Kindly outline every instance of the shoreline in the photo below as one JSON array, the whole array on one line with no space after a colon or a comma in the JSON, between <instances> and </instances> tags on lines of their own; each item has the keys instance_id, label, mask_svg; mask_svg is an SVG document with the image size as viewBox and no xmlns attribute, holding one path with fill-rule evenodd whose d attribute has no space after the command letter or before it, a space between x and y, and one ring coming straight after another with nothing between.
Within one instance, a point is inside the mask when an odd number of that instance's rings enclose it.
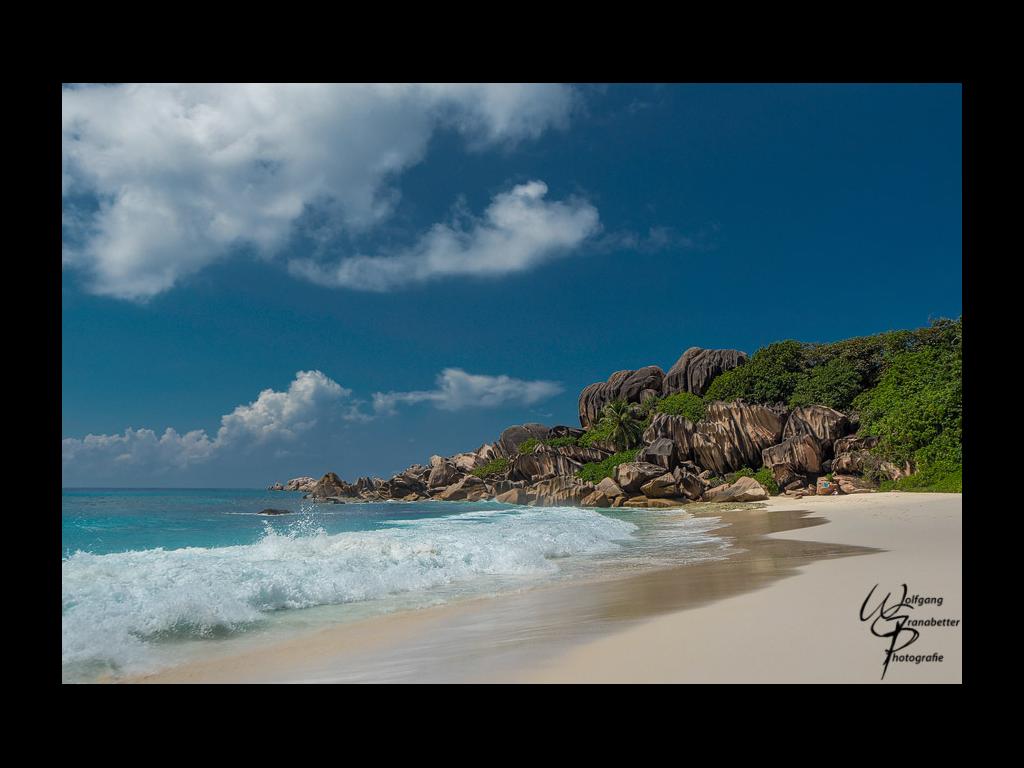
<instances>
[{"instance_id":1,"label":"shoreline","mask_svg":"<svg viewBox=\"0 0 1024 768\"><path fill-rule=\"evenodd\" d=\"M879 680L884 644L857 617L858 608L875 582L894 589L905 581L919 594L940 594L946 599L941 609L922 610L918 616L960 617L962 601L962 495L894 493L802 498L774 497L766 503L709 515L723 518L715 533L730 538L738 551L725 559L591 582L554 584L515 593L473 599L339 625L228 656L201 660L150 674L116 680L125 683L248 682L872 682ZM922 639L905 653L944 652L943 663L890 666L885 681L960 681L962 660L960 629L922 629Z\"/></svg>"}]
</instances>

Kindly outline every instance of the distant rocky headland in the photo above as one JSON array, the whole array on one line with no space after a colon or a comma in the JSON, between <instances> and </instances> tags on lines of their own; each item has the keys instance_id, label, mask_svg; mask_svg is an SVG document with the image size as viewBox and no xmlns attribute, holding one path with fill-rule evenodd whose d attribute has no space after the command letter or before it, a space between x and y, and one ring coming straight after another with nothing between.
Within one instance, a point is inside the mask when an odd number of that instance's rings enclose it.
<instances>
[{"instance_id":1,"label":"distant rocky headland","mask_svg":"<svg viewBox=\"0 0 1024 768\"><path fill-rule=\"evenodd\" d=\"M667 372L654 365L618 372L581 390L578 402L579 427L530 423L507 427L493 443L450 456L435 455L387 479L363 476L349 483L331 471L319 479L305 476L272 485L270 490L299 491L314 501L341 503L356 501L491 500L532 506L669 507L695 501L724 502L758 501L780 493L792 496L867 493L882 489L962 491L962 320L936 320L924 329L891 332L826 344L786 341L768 345L750 356L740 350L688 348Z\"/></svg>"}]
</instances>

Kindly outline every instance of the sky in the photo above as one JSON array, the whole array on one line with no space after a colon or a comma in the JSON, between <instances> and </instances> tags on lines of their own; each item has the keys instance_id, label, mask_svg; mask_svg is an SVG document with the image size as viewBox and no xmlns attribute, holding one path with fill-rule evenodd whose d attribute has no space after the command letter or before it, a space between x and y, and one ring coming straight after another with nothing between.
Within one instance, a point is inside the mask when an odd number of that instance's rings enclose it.
<instances>
[{"instance_id":1,"label":"sky","mask_svg":"<svg viewBox=\"0 0 1024 768\"><path fill-rule=\"evenodd\" d=\"M68 86L62 92L62 482L63 486L260 487L301 475L389 476L405 467L493 442L508 425L530 422L578 425L577 393L615 371L655 364L667 371L687 347L755 349L779 340L826 341L927 324L932 317L957 317L962 307L961 89L959 85L498 85L158 85Z\"/></svg>"}]
</instances>

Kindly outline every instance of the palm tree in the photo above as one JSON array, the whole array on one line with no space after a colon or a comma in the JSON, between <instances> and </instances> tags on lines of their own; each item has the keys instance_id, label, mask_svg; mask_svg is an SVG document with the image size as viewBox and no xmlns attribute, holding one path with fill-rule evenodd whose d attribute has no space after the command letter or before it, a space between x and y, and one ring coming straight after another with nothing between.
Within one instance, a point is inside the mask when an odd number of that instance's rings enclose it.
<instances>
[{"instance_id":1,"label":"palm tree","mask_svg":"<svg viewBox=\"0 0 1024 768\"><path fill-rule=\"evenodd\" d=\"M621 399L605 405L599 427L607 431L610 440L618 450L626 450L635 446L639 443L643 428L641 421L635 417L632 406Z\"/></svg>"}]
</instances>

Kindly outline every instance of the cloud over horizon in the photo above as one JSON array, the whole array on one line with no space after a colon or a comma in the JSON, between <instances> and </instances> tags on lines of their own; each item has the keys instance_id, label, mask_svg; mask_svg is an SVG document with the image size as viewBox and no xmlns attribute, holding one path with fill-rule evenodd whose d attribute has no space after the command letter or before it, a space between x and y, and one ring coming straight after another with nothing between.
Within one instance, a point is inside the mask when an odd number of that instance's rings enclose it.
<instances>
[{"instance_id":1,"label":"cloud over horizon","mask_svg":"<svg viewBox=\"0 0 1024 768\"><path fill-rule=\"evenodd\" d=\"M364 411L365 401L352 398L352 392L318 370L298 371L286 391L262 390L253 402L240 405L221 417L221 424L213 439L202 429L181 433L168 426L160 436L152 429L127 427L123 434L103 435L88 434L83 438L62 438L62 475L71 474L75 477L111 477L130 470L141 470L163 474L206 462L228 453L245 454L257 448L277 450L318 426L329 428L342 422L363 422L396 414L396 404L428 403L441 410L454 411L470 408L490 408L507 404L530 405L560 393L563 389L558 382L518 379L503 375L494 376L471 374L457 368L446 368L438 375L435 390L377 393L372 394L372 411Z\"/></svg>"},{"instance_id":2,"label":"cloud over horizon","mask_svg":"<svg viewBox=\"0 0 1024 768\"><path fill-rule=\"evenodd\" d=\"M172 288L179 280L245 246L264 258L274 258L305 211L315 207L349 233L366 233L388 218L401 196L395 182L402 172L423 160L433 133L445 128L459 132L472 150L516 143L566 125L575 100L571 87L554 84L438 85L89 85L62 90L62 194L64 201L64 267L82 270L92 293L123 299L144 300ZM489 229L475 236L438 225L416 247L448 264L470 260L497 244L504 231L502 222L488 219ZM512 236L508 243L518 249L511 259L530 264L551 247ZM540 212L529 200L508 199L503 208L510 216ZM378 286L387 268L359 262L352 269L376 272ZM558 203L546 205L553 214L565 213Z\"/></svg>"}]
</instances>

